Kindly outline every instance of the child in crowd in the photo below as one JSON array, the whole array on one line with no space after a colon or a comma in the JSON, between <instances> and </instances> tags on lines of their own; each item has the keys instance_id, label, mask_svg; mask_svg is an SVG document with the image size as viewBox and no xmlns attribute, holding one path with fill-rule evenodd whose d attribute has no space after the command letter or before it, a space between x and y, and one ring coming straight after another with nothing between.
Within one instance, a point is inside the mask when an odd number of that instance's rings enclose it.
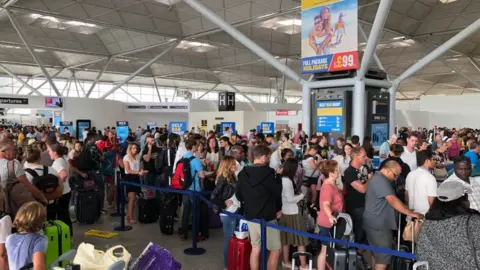
<instances>
[{"instance_id":1,"label":"child in crowd","mask_svg":"<svg viewBox=\"0 0 480 270\"><path fill-rule=\"evenodd\" d=\"M46 210L44 206L37 202L30 202L23 205L18 211L13 224L14 228L18 231L14 234L9 236L6 241L6 248L8 256L9 270L18 270L27 265L32 265L27 269L46 269L45 262L45 254L47 249L48 243L47 237L37 232L42 231L42 226L46 219Z\"/></svg>"}]
</instances>

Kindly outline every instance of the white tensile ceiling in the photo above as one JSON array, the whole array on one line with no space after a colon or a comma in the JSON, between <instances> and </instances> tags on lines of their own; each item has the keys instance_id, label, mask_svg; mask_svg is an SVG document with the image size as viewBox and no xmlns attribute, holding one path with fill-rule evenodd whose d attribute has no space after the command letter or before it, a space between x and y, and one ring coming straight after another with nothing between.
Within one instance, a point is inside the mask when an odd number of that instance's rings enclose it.
<instances>
[{"instance_id":1,"label":"white tensile ceiling","mask_svg":"<svg viewBox=\"0 0 480 270\"><path fill-rule=\"evenodd\" d=\"M197 89L209 89L220 82L231 84L243 89L264 93L276 88L283 74L267 64L237 41L183 2L174 0L19 0L9 7L18 21L42 62L53 73L63 68L145 47L152 49L113 58L101 80L120 81L167 48L175 38L183 40L179 45L142 72L134 81L151 85L153 75L159 85ZM446 4L436 0L394 0L376 52L391 79L396 77L418 60L480 17L480 0L459 0ZM294 71L300 73L300 28L297 23L300 18L300 0L203 0L202 3L280 60L287 63ZM466 40L401 84L398 93L398 99L416 98L422 95L450 95L480 92L480 32L476 32ZM0 13L0 63L18 75L33 75L41 73L11 24L5 11ZM361 26L368 35L380 1L359 0L359 18ZM95 80L107 59L76 68L76 76L80 79ZM300 95L301 86L287 78L285 90L288 95ZM359 51L365 48L364 40L359 36ZM70 77L70 71L63 71L58 77ZM231 90L223 84L215 90ZM372 68L378 68L373 61Z\"/></svg>"}]
</instances>

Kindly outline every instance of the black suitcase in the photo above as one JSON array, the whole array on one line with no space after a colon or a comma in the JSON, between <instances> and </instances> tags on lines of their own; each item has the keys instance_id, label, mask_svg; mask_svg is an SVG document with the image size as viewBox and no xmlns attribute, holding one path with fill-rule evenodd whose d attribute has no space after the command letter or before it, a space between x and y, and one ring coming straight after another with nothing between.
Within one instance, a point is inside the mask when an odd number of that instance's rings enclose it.
<instances>
[{"instance_id":1,"label":"black suitcase","mask_svg":"<svg viewBox=\"0 0 480 270\"><path fill-rule=\"evenodd\" d=\"M80 190L76 191L76 218L79 223L86 224L91 224L95 222L99 219L101 212L100 195L97 189L90 190Z\"/></svg>"},{"instance_id":2,"label":"black suitcase","mask_svg":"<svg viewBox=\"0 0 480 270\"><path fill-rule=\"evenodd\" d=\"M174 216L172 215L160 215L159 222L160 230L162 234L168 235L172 235L174 232Z\"/></svg>"},{"instance_id":3,"label":"black suitcase","mask_svg":"<svg viewBox=\"0 0 480 270\"><path fill-rule=\"evenodd\" d=\"M396 256L392 256L391 264L389 269L392 270L412 270L414 265L415 261L410 259L398 257ZM399 213L399 221L396 247L393 248L399 250L397 251L409 252L414 253L415 246L415 242L411 242L412 245L410 249L408 246L404 245L401 244L402 238L402 231L403 231L401 226L402 222L402 215L403 214ZM414 226L412 226L412 230L413 230L414 230ZM414 232L412 231L412 236Z\"/></svg>"},{"instance_id":4,"label":"black suitcase","mask_svg":"<svg viewBox=\"0 0 480 270\"><path fill-rule=\"evenodd\" d=\"M151 199L138 198L138 221L141 223L152 223L156 222L158 218L157 207L157 201L155 198Z\"/></svg>"},{"instance_id":5,"label":"black suitcase","mask_svg":"<svg viewBox=\"0 0 480 270\"><path fill-rule=\"evenodd\" d=\"M328 269L335 270L357 270L357 264L356 257L357 253L355 248L343 247L336 247L334 243L330 243L327 247L327 255L326 262L329 266ZM333 227L333 235L335 238L336 232L336 224Z\"/></svg>"}]
</instances>

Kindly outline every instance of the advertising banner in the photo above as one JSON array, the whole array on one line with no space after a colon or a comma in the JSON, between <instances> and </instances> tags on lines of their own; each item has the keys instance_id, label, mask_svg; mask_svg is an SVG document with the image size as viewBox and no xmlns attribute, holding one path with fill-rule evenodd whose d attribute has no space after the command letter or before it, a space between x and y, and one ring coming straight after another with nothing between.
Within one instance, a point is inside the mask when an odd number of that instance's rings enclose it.
<instances>
[{"instance_id":1,"label":"advertising banner","mask_svg":"<svg viewBox=\"0 0 480 270\"><path fill-rule=\"evenodd\" d=\"M129 130L128 121L117 121L116 124L117 138L118 136L119 142L122 142L126 140L129 134Z\"/></svg>"},{"instance_id":2,"label":"advertising banner","mask_svg":"<svg viewBox=\"0 0 480 270\"><path fill-rule=\"evenodd\" d=\"M303 74L330 72L346 70L358 69L358 39L357 35L358 29L358 4L357 0L302 0L301 62Z\"/></svg>"},{"instance_id":3,"label":"advertising banner","mask_svg":"<svg viewBox=\"0 0 480 270\"><path fill-rule=\"evenodd\" d=\"M174 133L179 135L183 135L188 129L188 127L187 122L181 121L172 121L171 123L170 121L168 127L169 131L169 132Z\"/></svg>"},{"instance_id":4,"label":"advertising banner","mask_svg":"<svg viewBox=\"0 0 480 270\"><path fill-rule=\"evenodd\" d=\"M383 143L384 142L388 140L388 133L389 135L388 127L388 123L375 123L371 125L372 129L371 134L372 141L372 145L374 149L379 150L380 147Z\"/></svg>"},{"instance_id":5,"label":"advertising banner","mask_svg":"<svg viewBox=\"0 0 480 270\"><path fill-rule=\"evenodd\" d=\"M220 125L220 132L222 135L223 136L231 137L236 134L236 126L235 122L221 122ZM227 129L228 127L228 131Z\"/></svg>"},{"instance_id":6,"label":"advertising banner","mask_svg":"<svg viewBox=\"0 0 480 270\"><path fill-rule=\"evenodd\" d=\"M149 128L150 130L158 128L157 127L157 123L155 122L148 122L146 123L144 128L146 129Z\"/></svg>"},{"instance_id":7,"label":"advertising banner","mask_svg":"<svg viewBox=\"0 0 480 270\"><path fill-rule=\"evenodd\" d=\"M87 138L84 137L84 131L91 128L91 121L89 120L77 120L77 138L81 141L83 141Z\"/></svg>"},{"instance_id":8,"label":"advertising banner","mask_svg":"<svg viewBox=\"0 0 480 270\"><path fill-rule=\"evenodd\" d=\"M54 116L52 122L53 126L56 126L54 127L58 128L60 127L60 123L62 119L62 112L60 111L54 111Z\"/></svg>"},{"instance_id":9,"label":"advertising banner","mask_svg":"<svg viewBox=\"0 0 480 270\"><path fill-rule=\"evenodd\" d=\"M343 132L343 100L330 100L326 101L316 101L317 109L317 133L322 132Z\"/></svg>"},{"instance_id":10,"label":"advertising banner","mask_svg":"<svg viewBox=\"0 0 480 270\"><path fill-rule=\"evenodd\" d=\"M274 124L273 122L261 122L261 130L263 134L274 134L275 131Z\"/></svg>"},{"instance_id":11,"label":"advertising banner","mask_svg":"<svg viewBox=\"0 0 480 270\"><path fill-rule=\"evenodd\" d=\"M66 134L70 135L74 134L73 122L71 121L61 121L59 125L60 125L60 133L62 134Z\"/></svg>"}]
</instances>

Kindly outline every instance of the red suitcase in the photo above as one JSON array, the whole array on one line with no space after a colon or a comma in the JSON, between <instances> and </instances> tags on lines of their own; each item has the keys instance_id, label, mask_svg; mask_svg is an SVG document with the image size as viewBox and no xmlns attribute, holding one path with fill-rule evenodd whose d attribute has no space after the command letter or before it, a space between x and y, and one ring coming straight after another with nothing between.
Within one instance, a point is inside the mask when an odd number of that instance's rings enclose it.
<instances>
[{"instance_id":1,"label":"red suitcase","mask_svg":"<svg viewBox=\"0 0 480 270\"><path fill-rule=\"evenodd\" d=\"M250 256L252 249L251 243L248 238L246 239L239 239L234 236L229 240L228 261L228 270L250 270Z\"/></svg>"}]
</instances>

